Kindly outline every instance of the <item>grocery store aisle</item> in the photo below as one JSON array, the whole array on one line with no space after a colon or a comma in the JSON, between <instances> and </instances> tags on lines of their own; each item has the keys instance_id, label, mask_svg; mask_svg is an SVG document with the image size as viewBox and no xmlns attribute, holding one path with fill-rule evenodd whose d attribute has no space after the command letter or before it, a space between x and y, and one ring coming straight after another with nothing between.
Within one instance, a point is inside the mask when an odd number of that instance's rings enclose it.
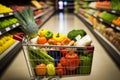
<instances>
[{"instance_id":1,"label":"grocery store aisle","mask_svg":"<svg viewBox=\"0 0 120 80\"><path fill-rule=\"evenodd\" d=\"M116 66L115 64L109 56L107 52L104 49L99 43L93 35L88 29L77 17L72 14L62 13L58 14L60 15L57 14L52 17L48 22L44 24L42 28L46 28L53 31L54 32L59 32L63 34L67 34L67 32L73 29L84 29L91 37L93 41L93 43L92 43L95 47L94 55L93 59L93 63L92 70L90 75L82 75L78 76L64 77L59 80L73 80L71 79L78 80L119 80L120 78L120 71ZM28 71L24 57L23 53L21 50L19 53L3 75L1 79L0 80L30 80Z\"/></svg>"}]
</instances>

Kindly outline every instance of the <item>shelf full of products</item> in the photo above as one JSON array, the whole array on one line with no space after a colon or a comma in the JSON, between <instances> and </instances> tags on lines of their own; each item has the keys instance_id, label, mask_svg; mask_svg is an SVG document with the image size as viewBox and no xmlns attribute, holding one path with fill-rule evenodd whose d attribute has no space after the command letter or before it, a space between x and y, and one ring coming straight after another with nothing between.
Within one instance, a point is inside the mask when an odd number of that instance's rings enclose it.
<instances>
[{"instance_id":1,"label":"shelf full of products","mask_svg":"<svg viewBox=\"0 0 120 80\"><path fill-rule=\"evenodd\" d=\"M39 28L48 20L49 20L49 18L53 15L55 11L54 10L50 10L47 14L46 12L46 16L43 16L42 19L36 19L36 22Z\"/></svg>"},{"instance_id":2,"label":"shelf full of products","mask_svg":"<svg viewBox=\"0 0 120 80\"><path fill-rule=\"evenodd\" d=\"M108 52L109 54L117 64L119 68L120 62L120 38L119 40L120 36L120 28L119 19L120 13L119 15L120 10L119 9L119 5L115 7L116 6L113 6L117 0L113 1L114 0L108 1L100 1L92 2L76 0L75 11L77 16L81 19L82 19L82 20L90 30L95 35L98 40ZM81 3L83 4L80 4ZM106 6L103 6L104 5Z\"/></svg>"},{"instance_id":3,"label":"shelf full of products","mask_svg":"<svg viewBox=\"0 0 120 80\"><path fill-rule=\"evenodd\" d=\"M21 44L11 37L13 37L13 36L16 32L17 31L12 31L12 30L17 28L20 24L19 25L18 21L14 16L14 10L13 10L9 7L6 6L2 4L0 4L0 65L1 65L0 67L0 71L3 71L4 69L10 62L14 57L18 51L19 49L20 51Z\"/></svg>"},{"instance_id":4,"label":"shelf full of products","mask_svg":"<svg viewBox=\"0 0 120 80\"><path fill-rule=\"evenodd\" d=\"M97 20L100 21L101 23L104 23L110 26L109 27L113 28L114 30L120 31L120 27L119 24L117 25L117 23L114 23L114 21L112 22L112 21L109 21L110 19L109 20L106 20L108 18L102 17L102 16L107 15L106 12L104 12L100 14L101 16L99 16L96 14L95 14L97 11L93 11L91 9L89 10L87 9L88 10L80 9L80 11L82 11L81 13L83 13L83 14L85 13L89 15L92 16L97 19ZM87 19L88 22L91 23L91 21ZM105 13L104 15L101 14ZM91 13L91 11L93 12ZM114 19L114 18L111 18ZM83 12L85 12L83 13ZM118 18L119 18L119 17Z\"/></svg>"},{"instance_id":5,"label":"shelf full of products","mask_svg":"<svg viewBox=\"0 0 120 80\"><path fill-rule=\"evenodd\" d=\"M53 14L54 12L54 7L47 4L43 2L40 3L42 4L41 7L38 8L38 7L31 5L33 6L28 5L30 6L24 5L13 5L9 7L5 5L1 4L0 5L0 51L1 49L0 54L0 70L5 70L5 69L15 56L21 48L22 44L21 46L21 43L13 39L13 35L19 32L20 29L19 28L21 25L17 19L18 18L15 18L14 14L16 11L17 10L21 11L23 9L26 7L30 7L33 8L35 20L37 25L38 22L36 20L40 19L38 27L40 28ZM35 13L36 12L38 13Z\"/></svg>"}]
</instances>

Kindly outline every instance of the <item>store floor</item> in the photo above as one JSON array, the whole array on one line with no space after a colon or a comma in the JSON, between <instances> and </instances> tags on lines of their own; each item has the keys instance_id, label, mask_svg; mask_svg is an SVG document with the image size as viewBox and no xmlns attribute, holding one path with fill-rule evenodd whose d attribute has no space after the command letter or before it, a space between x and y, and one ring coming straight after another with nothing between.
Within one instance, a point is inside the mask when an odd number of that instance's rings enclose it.
<instances>
[{"instance_id":1,"label":"store floor","mask_svg":"<svg viewBox=\"0 0 120 80\"><path fill-rule=\"evenodd\" d=\"M60 13L59 15L57 14L52 17L49 21L44 24L42 28L46 28L53 31L54 32L59 32L63 34L67 34L67 32L73 29L84 29L91 37L93 41L93 43L92 43L95 47L94 55L93 59L92 70L90 75L84 75L68 77L69 76L60 78L60 80L120 80L120 71L108 54L96 39L93 35L88 29L77 17L72 14L68 14L64 13L65 14ZM1 79L0 80L30 80L28 69L26 64L24 56L22 51L20 51L17 56L16 56L14 60L6 70Z\"/></svg>"}]
</instances>

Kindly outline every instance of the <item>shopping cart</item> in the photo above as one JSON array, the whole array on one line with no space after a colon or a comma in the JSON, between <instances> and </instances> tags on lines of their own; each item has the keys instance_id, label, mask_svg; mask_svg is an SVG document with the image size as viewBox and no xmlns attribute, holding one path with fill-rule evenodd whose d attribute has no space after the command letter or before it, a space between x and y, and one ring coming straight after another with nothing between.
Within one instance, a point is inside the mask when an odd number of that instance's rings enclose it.
<instances>
[{"instance_id":1,"label":"shopping cart","mask_svg":"<svg viewBox=\"0 0 120 80\"><path fill-rule=\"evenodd\" d=\"M22 41L23 51L27 65L31 79L39 80L43 78L49 78L49 80L54 78L54 80L57 80L62 77L68 76L68 77L72 76L83 75L89 75L91 73L93 57L94 50L94 46L88 46L84 47L70 46L51 45L32 44L28 38L26 36L24 39L20 39L18 40ZM47 52L47 53L50 57L54 58L53 64L55 69L55 74L51 75L48 74L46 69L46 73L44 75L42 74L43 75L38 75L36 72L36 65L41 63L42 61L45 62L46 60L42 58L38 55L34 54L34 50L43 50ZM62 53L73 53L77 54L78 58L75 58L69 59ZM56 72L58 71L57 70L57 69L61 69L65 71L65 73L57 73L61 71ZM63 66L58 68L58 63L61 63L62 65ZM60 59L64 57L65 59L65 61ZM33 50L33 54L32 52ZM32 58L31 56L32 54Z\"/></svg>"}]
</instances>

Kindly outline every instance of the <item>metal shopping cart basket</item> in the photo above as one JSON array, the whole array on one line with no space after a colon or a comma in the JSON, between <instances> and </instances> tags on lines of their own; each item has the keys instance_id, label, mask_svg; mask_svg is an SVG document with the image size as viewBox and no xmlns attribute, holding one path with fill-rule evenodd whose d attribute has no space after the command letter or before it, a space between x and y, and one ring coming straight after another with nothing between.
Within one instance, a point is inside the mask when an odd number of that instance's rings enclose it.
<instances>
[{"instance_id":1,"label":"metal shopping cart basket","mask_svg":"<svg viewBox=\"0 0 120 80\"><path fill-rule=\"evenodd\" d=\"M71 77L69 76L86 75L86 74L89 75L91 73L93 57L94 50L94 46L88 46L84 47L68 46L51 45L47 45L33 44L28 40L30 39L24 38L24 40L22 42L23 50L27 65L27 67L28 67L31 79L39 80L39 79L43 78L47 78L51 79L55 78L59 79L60 77L64 77L66 76ZM36 66L42 64L43 62L46 66L38 68L36 68ZM48 55L47 57L44 56L43 53L47 55ZM49 65L48 67L48 64L52 64L54 66ZM48 56L51 57L48 59ZM55 80L57 79L53 79Z\"/></svg>"}]
</instances>

